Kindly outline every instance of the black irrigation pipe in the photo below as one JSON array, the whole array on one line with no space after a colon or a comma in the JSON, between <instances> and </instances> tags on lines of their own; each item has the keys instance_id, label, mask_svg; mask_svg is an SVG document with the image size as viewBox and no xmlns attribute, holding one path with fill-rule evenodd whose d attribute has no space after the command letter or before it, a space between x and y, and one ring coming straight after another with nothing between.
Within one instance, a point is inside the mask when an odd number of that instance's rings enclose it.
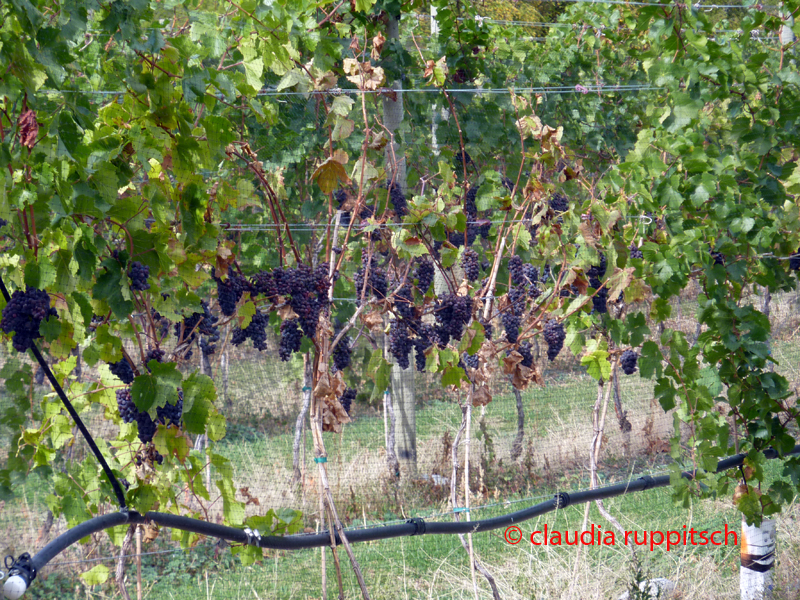
<instances>
[{"instance_id":1,"label":"black irrigation pipe","mask_svg":"<svg viewBox=\"0 0 800 600\"><path fill-rule=\"evenodd\" d=\"M114 491L121 511L127 510L124 492L121 485L113 473L88 430L61 387L35 343L32 342L31 350L71 417L78 427L93 453L98 460ZM0 274L0 290L7 303L12 299Z\"/></svg>"},{"instance_id":2,"label":"black irrigation pipe","mask_svg":"<svg viewBox=\"0 0 800 600\"><path fill-rule=\"evenodd\" d=\"M108 528L128 523L135 524L155 523L161 526L223 539L230 542L270 549L293 550L322 547L331 545L331 532L285 536L260 536L258 531L244 530L177 515L155 512L140 513L126 510L93 518L69 530L48 544L32 558L26 553L16 560L10 574L25 578L27 585L46 564L61 552L84 537ZM362 542L418 535L465 534L504 528L568 506L668 486L670 482L670 474L656 477L644 476L632 481L590 490L584 490L571 493L559 492L551 499L519 511L488 519L462 522L426 522L421 518L413 518L402 524L346 531L349 542ZM738 454L718 462L716 473L742 466L746 454ZM773 448L762 452L767 459L779 458L780 454ZM696 475L694 471L684 471L681 476L692 481ZM800 443L785 455L800 455ZM336 545L341 543L340 537L335 533Z\"/></svg>"}]
</instances>

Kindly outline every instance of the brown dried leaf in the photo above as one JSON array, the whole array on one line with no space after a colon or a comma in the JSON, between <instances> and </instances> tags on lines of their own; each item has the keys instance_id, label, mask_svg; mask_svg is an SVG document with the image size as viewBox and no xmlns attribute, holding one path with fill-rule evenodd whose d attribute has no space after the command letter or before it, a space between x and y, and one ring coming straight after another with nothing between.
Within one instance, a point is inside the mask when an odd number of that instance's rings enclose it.
<instances>
[{"instance_id":1,"label":"brown dried leaf","mask_svg":"<svg viewBox=\"0 0 800 600\"><path fill-rule=\"evenodd\" d=\"M383 328L383 318L380 311L376 310L362 315L361 318L362 321L368 329L372 332L376 332ZM357 293L360 294L360 290L357 290Z\"/></svg>"},{"instance_id":2,"label":"brown dried leaf","mask_svg":"<svg viewBox=\"0 0 800 600\"><path fill-rule=\"evenodd\" d=\"M281 318L284 321L288 319L295 319L299 317L292 308L289 304L284 304L277 309L277 313Z\"/></svg>"},{"instance_id":3,"label":"brown dried leaf","mask_svg":"<svg viewBox=\"0 0 800 600\"><path fill-rule=\"evenodd\" d=\"M592 224L586 221L582 221L579 226L579 230L582 236L588 245L596 249L598 241L593 228Z\"/></svg>"},{"instance_id":4,"label":"brown dried leaf","mask_svg":"<svg viewBox=\"0 0 800 600\"><path fill-rule=\"evenodd\" d=\"M159 534L160 529L159 529L158 525L152 522L148 522L144 528L143 542L148 543L156 540Z\"/></svg>"},{"instance_id":5,"label":"brown dried leaf","mask_svg":"<svg viewBox=\"0 0 800 600\"><path fill-rule=\"evenodd\" d=\"M342 425L335 415L326 404L323 405L322 424L322 428L323 432L328 432L341 433L342 429Z\"/></svg>"},{"instance_id":6,"label":"brown dried leaf","mask_svg":"<svg viewBox=\"0 0 800 600\"><path fill-rule=\"evenodd\" d=\"M228 269L235 259L235 256L227 245L220 244L217 249L215 265L215 269L219 277L227 278L228 274Z\"/></svg>"},{"instance_id":7,"label":"brown dried leaf","mask_svg":"<svg viewBox=\"0 0 800 600\"><path fill-rule=\"evenodd\" d=\"M20 143L30 149L35 145L39 129L39 125L37 121L35 111L31 110L26 110L19 118L19 137Z\"/></svg>"},{"instance_id":8,"label":"brown dried leaf","mask_svg":"<svg viewBox=\"0 0 800 600\"><path fill-rule=\"evenodd\" d=\"M482 385L483 386L476 387L473 393L472 402L473 407L482 406L488 405L492 400L492 396L487 387Z\"/></svg>"},{"instance_id":9,"label":"brown dried leaf","mask_svg":"<svg viewBox=\"0 0 800 600\"><path fill-rule=\"evenodd\" d=\"M392 88L384 87L380 88L379 95L384 96L390 98L393 102L397 102L397 91Z\"/></svg>"},{"instance_id":10,"label":"brown dried leaf","mask_svg":"<svg viewBox=\"0 0 800 600\"><path fill-rule=\"evenodd\" d=\"M373 60L379 60L384 44L386 40L385 36L381 32L377 32L379 33L373 37L373 47L371 51L371 56Z\"/></svg>"},{"instance_id":11,"label":"brown dried leaf","mask_svg":"<svg viewBox=\"0 0 800 600\"><path fill-rule=\"evenodd\" d=\"M516 351L513 351L507 356L503 358L503 371L505 375L512 375L516 370L518 365L523 359L522 355Z\"/></svg>"},{"instance_id":12,"label":"brown dried leaf","mask_svg":"<svg viewBox=\"0 0 800 600\"><path fill-rule=\"evenodd\" d=\"M581 295L586 295L588 288L588 281L582 276L576 276L574 281L572 285L574 285L577 289Z\"/></svg>"},{"instance_id":13,"label":"brown dried leaf","mask_svg":"<svg viewBox=\"0 0 800 600\"><path fill-rule=\"evenodd\" d=\"M520 364L519 363L512 376L512 385L519 390L525 390L531 381L533 370Z\"/></svg>"}]
</instances>

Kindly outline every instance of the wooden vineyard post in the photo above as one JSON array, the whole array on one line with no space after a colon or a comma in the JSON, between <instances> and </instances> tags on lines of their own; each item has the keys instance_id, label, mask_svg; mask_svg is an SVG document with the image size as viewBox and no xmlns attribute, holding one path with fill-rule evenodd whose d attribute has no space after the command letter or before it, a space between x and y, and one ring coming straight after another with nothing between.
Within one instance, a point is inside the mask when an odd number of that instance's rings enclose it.
<instances>
[{"instance_id":1,"label":"wooden vineyard post","mask_svg":"<svg viewBox=\"0 0 800 600\"><path fill-rule=\"evenodd\" d=\"M743 516L740 545L741 564L740 569L740 592L741 600L767 600L772 597L772 585L776 546L775 529L775 521L771 519L763 519L760 526L748 525Z\"/></svg>"}]
</instances>

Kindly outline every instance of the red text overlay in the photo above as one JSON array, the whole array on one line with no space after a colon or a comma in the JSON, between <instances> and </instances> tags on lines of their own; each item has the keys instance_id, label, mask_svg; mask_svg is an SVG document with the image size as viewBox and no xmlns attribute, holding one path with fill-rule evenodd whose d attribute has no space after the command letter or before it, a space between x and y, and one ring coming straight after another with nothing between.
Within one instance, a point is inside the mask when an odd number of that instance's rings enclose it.
<instances>
[{"instance_id":1,"label":"red text overlay","mask_svg":"<svg viewBox=\"0 0 800 600\"><path fill-rule=\"evenodd\" d=\"M700 530L684 526L679 530L626 531L620 536L613 530L605 530L600 526L591 523L591 527L584 531L569 531L551 530L547 524L541 530L533 531L528 538L531 544L537 546L614 546L618 543L626 545L649 546L650 550L663 546L668 551L674 548L683 546L728 545L738 545L738 537L736 531L730 530L726 523L723 530ZM518 526L509 526L504 533L505 542L515 546L526 536Z\"/></svg>"}]
</instances>

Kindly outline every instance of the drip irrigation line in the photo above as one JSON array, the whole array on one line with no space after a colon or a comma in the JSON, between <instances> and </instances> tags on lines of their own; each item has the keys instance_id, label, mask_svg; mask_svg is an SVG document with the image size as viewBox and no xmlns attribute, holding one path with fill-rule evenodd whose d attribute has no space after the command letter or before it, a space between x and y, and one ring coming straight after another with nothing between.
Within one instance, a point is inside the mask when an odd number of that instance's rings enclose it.
<instances>
[{"instance_id":1,"label":"drip irrigation line","mask_svg":"<svg viewBox=\"0 0 800 600\"><path fill-rule=\"evenodd\" d=\"M149 512L143 515L135 511L122 511L93 518L69 530L52 541L31 558L28 553L22 554L14 563L10 573L25 580L25 589L35 577L37 573L62 551L87 536L122 524L145 524L151 522L161 526L223 539L229 542L271 549L295 550L330 546L333 534L336 546L342 543L338 533L326 531L320 533L285 536L263 536L256 530L236 528L173 514ZM669 486L671 475L653 477L648 475L623 483L570 493L558 492L550 499L521 510L496 517L473 521L453 522L426 521L421 518L412 518L401 524L346 530L348 540L352 543L421 535L445 535L474 533L495 530L520 523L550 512L571 506L637 492ZM715 472L719 473L742 465L747 455L738 454L718 462ZM766 459L775 459L781 455L771 448L762 453ZM683 471L681 477L693 481L698 471ZM800 445L796 445L786 456L800 454Z\"/></svg>"},{"instance_id":2,"label":"drip irrigation line","mask_svg":"<svg viewBox=\"0 0 800 600\"><path fill-rule=\"evenodd\" d=\"M120 511L124 514L127 510L124 492L121 485L113 473L88 430L58 381L50 369L46 361L40 352L35 342L32 341L31 350L69 414L81 432L87 443L100 464L113 489L119 504ZM0 290L7 303L12 299L0 273Z\"/></svg>"}]
</instances>

